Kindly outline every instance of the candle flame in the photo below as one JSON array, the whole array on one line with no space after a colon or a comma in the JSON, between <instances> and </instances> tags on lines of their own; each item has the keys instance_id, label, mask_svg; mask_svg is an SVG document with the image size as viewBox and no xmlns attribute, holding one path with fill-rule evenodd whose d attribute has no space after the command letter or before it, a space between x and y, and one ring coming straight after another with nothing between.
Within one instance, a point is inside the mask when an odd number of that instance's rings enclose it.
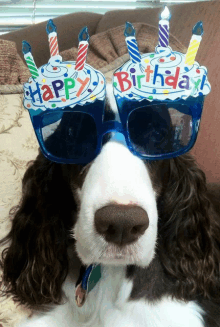
<instances>
[{"instance_id":1,"label":"candle flame","mask_svg":"<svg viewBox=\"0 0 220 327\"><path fill-rule=\"evenodd\" d=\"M78 38L79 42L84 41L90 42L89 41L89 35L87 26L83 27L79 33Z\"/></svg>"},{"instance_id":2,"label":"candle flame","mask_svg":"<svg viewBox=\"0 0 220 327\"><path fill-rule=\"evenodd\" d=\"M50 19L47 24L46 29L47 34L49 34L53 32L56 32L57 28L55 24L54 24L52 19Z\"/></svg>"},{"instance_id":3,"label":"candle flame","mask_svg":"<svg viewBox=\"0 0 220 327\"><path fill-rule=\"evenodd\" d=\"M131 36L135 36L135 30L132 24L128 22L126 22L124 33L124 36L127 37Z\"/></svg>"},{"instance_id":4,"label":"candle flame","mask_svg":"<svg viewBox=\"0 0 220 327\"><path fill-rule=\"evenodd\" d=\"M161 19L168 20L170 20L171 16L170 12L167 6L165 6L164 9L161 14Z\"/></svg>"},{"instance_id":5,"label":"candle flame","mask_svg":"<svg viewBox=\"0 0 220 327\"><path fill-rule=\"evenodd\" d=\"M23 54L28 54L26 53L31 52L31 48L30 44L26 41L22 41L22 50Z\"/></svg>"},{"instance_id":6,"label":"candle flame","mask_svg":"<svg viewBox=\"0 0 220 327\"><path fill-rule=\"evenodd\" d=\"M203 25L202 21L198 21L200 22L197 22L195 26L193 27L192 32L193 34L202 36L204 31L203 29Z\"/></svg>"}]
</instances>

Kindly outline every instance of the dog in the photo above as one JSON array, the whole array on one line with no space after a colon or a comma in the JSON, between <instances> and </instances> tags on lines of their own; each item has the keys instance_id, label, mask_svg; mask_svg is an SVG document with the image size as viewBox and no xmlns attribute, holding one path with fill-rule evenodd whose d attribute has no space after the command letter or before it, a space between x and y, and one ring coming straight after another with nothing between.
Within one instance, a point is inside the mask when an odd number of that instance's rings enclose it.
<instances>
[{"instance_id":1,"label":"dog","mask_svg":"<svg viewBox=\"0 0 220 327\"><path fill-rule=\"evenodd\" d=\"M31 163L23 178L23 195L20 204L16 210L10 232L0 243L8 244L2 255L4 291L6 295L12 295L16 303L25 305L33 310L33 315L23 320L18 327L108 327L112 326L117 327L215 327L220 326L220 186L207 184L204 172L200 170L192 156L188 153L175 158L153 161L145 161L131 153L123 141L115 140L110 133L103 138L103 146L99 155L91 162L85 165L67 164L60 164L49 161L40 152L35 161ZM80 277L87 266L100 263L101 276L93 288L84 298L77 297L76 286L79 291ZM116 103L109 85L107 89L108 97L105 114L105 121L118 119Z\"/></svg>"}]
</instances>

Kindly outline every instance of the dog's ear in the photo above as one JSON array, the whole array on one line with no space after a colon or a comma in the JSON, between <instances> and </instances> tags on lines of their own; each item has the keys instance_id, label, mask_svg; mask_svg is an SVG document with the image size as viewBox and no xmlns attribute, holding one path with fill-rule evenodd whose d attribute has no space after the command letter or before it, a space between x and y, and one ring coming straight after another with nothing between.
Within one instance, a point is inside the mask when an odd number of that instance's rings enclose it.
<instances>
[{"instance_id":1,"label":"dog's ear","mask_svg":"<svg viewBox=\"0 0 220 327\"><path fill-rule=\"evenodd\" d=\"M158 248L160 257L166 270L176 281L176 296L179 298L187 298L191 299L197 294L201 295L207 298L219 296L219 285L220 239L220 218L214 210L208 195L206 180L204 172L200 170L194 160L188 153L184 155L170 160L165 160L160 167L162 186L159 192L158 205L159 217L158 228Z\"/></svg>"},{"instance_id":2,"label":"dog's ear","mask_svg":"<svg viewBox=\"0 0 220 327\"><path fill-rule=\"evenodd\" d=\"M5 293L13 295L14 300L22 304L26 304L31 307L35 307L49 303L60 303L62 296L62 284L67 274L68 268L67 246L71 238L70 234L74 221L74 212L76 212L76 204L69 186L66 179L62 174L62 165L50 162L40 153L37 158L25 173L22 183L23 187L23 197L14 217L11 230L7 236L2 242L6 242L10 245L3 252L1 265L3 269L3 281L5 288Z\"/></svg>"}]
</instances>

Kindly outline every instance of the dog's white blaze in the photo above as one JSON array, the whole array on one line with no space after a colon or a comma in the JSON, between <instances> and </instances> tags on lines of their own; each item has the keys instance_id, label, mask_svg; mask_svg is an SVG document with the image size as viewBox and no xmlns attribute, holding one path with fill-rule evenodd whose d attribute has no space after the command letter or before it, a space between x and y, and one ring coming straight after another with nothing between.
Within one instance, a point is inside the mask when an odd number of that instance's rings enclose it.
<instances>
[{"instance_id":1,"label":"dog's white blaze","mask_svg":"<svg viewBox=\"0 0 220 327\"><path fill-rule=\"evenodd\" d=\"M124 264L135 263L143 266L147 266L153 258L156 240L157 230L157 222L158 218L157 213L155 193L152 186L148 171L143 161L129 151L127 147L115 141L111 141L105 144L100 154L94 161L89 170L80 193L81 206L78 219L74 229L74 233L76 240L76 249L80 258L87 264L94 262L107 263L111 264L115 263ZM142 208L147 212L149 219L149 226L144 235L140 237L135 245L130 245L130 249L136 253L136 258L127 258L126 260L112 261L108 262L99 258L108 245L104 238L97 233L94 226L94 218L96 210L113 202L120 204L125 204L134 203Z\"/></svg>"}]
</instances>

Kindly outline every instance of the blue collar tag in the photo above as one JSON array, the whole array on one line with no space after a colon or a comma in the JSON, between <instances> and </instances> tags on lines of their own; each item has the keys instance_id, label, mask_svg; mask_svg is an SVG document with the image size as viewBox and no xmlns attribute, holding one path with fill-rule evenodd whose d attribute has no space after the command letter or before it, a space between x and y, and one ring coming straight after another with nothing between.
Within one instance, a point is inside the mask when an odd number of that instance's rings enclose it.
<instances>
[{"instance_id":1,"label":"blue collar tag","mask_svg":"<svg viewBox=\"0 0 220 327\"><path fill-rule=\"evenodd\" d=\"M75 294L75 298L77 306L80 307L84 304L87 296L89 292L93 289L100 279L101 277L101 265L99 264L93 264L88 267L87 267L79 278L77 282Z\"/></svg>"}]
</instances>

